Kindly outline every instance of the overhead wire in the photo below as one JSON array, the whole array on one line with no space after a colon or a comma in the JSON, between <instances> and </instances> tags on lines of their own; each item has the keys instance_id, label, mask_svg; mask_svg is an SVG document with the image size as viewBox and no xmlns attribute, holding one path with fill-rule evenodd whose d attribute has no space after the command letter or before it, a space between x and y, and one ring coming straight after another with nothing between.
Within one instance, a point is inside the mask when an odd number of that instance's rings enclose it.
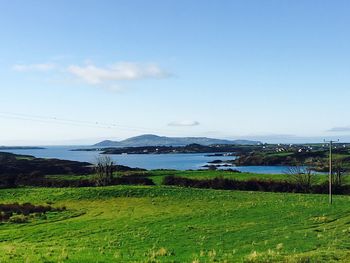
<instances>
[{"instance_id":1,"label":"overhead wire","mask_svg":"<svg viewBox=\"0 0 350 263\"><path fill-rule=\"evenodd\" d=\"M0 118L11 119L30 121L37 122L55 124L59 124L76 126L87 127L107 129L120 129L137 131L144 132L161 132L172 133L173 131L168 130L164 130L158 129L158 130L142 127L137 127L122 125L114 123L109 123L97 121L91 121L72 119L62 118L54 116L34 115L21 113L7 112L0 112Z\"/></svg>"}]
</instances>

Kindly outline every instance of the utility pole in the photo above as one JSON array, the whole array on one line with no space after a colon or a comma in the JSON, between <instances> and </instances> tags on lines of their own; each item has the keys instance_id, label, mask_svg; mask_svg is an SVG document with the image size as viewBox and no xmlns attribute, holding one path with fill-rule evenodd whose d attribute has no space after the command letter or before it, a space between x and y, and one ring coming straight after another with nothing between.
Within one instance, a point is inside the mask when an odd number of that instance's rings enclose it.
<instances>
[{"instance_id":1,"label":"utility pole","mask_svg":"<svg viewBox=\"0 0 350 263\"><path fill-rule=\"evenodd\" d=\"M333 140L328 141L324 140L324 142L329 143L329 204L332 204L332 147L334 142L339 142L339 139L335 141Z\"/></svg>"}]
</instances>

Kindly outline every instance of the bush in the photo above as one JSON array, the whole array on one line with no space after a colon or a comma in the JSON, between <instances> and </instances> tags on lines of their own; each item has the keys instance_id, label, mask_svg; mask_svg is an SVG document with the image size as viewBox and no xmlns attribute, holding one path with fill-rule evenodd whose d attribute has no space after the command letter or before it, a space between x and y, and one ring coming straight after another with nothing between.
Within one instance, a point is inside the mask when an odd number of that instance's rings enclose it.
<instances>
[{"instance_id":1,"label":"bush","mask_svg":"<svg viewBox=\"0 0 350 263\"><path fill-rule=\"evenodd\" d=\"M40 205L36 206L30 203L19 204L17 203L13 203L11 204L0 204L0 221L9 221L15 223L24 223L28 221L28 216L34 214L38 215L42 215L50 211L61 211L65 210L65 207L58 208L54 208L48 205L44 206L45 205Z\"/></svg>"},{"instance_id":2,"label":"bush","mask_svg":"<svg viewBox=\"0 0 350 263\"><path fill-rule=\"evenodd\" d=\"M24 223L28 222L28 217L24 215L20 214L18 215L14 215L9 218L9 222L14 223Z\"/></svg>"},{"instance_id":3,"label":"bush","mask_svg":"<svg viewBox=\"0 0 350 263\"><path fill-rule=\"evenodd\" d=\"M41 177L43 178L37 178L26 182L26 185L44 187L87 187L102 186L101 184L96 184L95 178L91 179L68 180L58 179L50 179ZM108 184L102 185L104 186L109 185L154 185L154 182L149 178L137 176L127 175L129 176L116 177L112 177L108 182Z\"/></svg>"},{"instance_id":4,"label":"bush","mask_svg":"<svg viewBox=\"0 0 350 263\"><path fill-rule=\"evenodd\" d=\"M315 175L312 170L311 168L299 166L292 166L294 167L289 167L286 172L290 177L291 182L295 183L298 187L303 188L305 192L310 191L315 182Z\"/></svg>"},{"instance_id":5,"label":"bush","mask_svg":"<svg viewBox=\"0 0 350 263\"><path fill-rule=\"evenodd\" d=\"M328 193L328 184L314 185L307 189L303 186L297 183L290 182L286 181L278 181L266 180L252 179L245 181L241 181L233 179L226 179L221 177L217 177L212 179L204 179L200 180L174 176L166 176L163 180L163 185L170 185L186 187L203 188L207 188L229 190L257 191L274 192L285 192L308 193L312 193L323 194ZM333 194L350 194L350 186L333 186Z\"/></svg>"},{"instance_id":6,"label":"bush","mask_svg":"<svg viewBox=\"0 0 350 263\"><path fill-rule=\"evenodd\" d=\"M115 166L112 160L109 156L99 156L96 161L95 170L96 174L93 179L97 187L98 186L104 186L108 185L112 182L113 178L113 174L115 170Z\"/></svg>"}]
</instances>

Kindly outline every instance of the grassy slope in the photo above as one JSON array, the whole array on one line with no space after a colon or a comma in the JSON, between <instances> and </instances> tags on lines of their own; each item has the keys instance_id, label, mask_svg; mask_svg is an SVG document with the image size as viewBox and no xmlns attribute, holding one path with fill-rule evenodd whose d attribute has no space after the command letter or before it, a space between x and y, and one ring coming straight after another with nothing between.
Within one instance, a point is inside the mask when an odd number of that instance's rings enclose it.
<instances>
[{"instance_id":1,"label":"grassy slope","mask_svg":"<svg viewBox=\"0 0 350 263\"><path fill-rule=\"evenodd\" d=\"M245 172L239 173L224 171L216 170L218 171L210 171L206 170L198 171L177 171L156 170L147 172L149 175L156 184L161 184L163 176L172 175L191 178L194 179L208 179L216 177L221 177L234 179L239 180L259 179L266 180L290 180L291 175L285 174L265 174L249 173ZM321 183L329 179L326 174L320 174L315 176L315 183ZM348 176L344 176L344 183L350 183Z\"/></svg>"},{"instance_id":2,"label":"grassy slope","mask_svg":"<svg viewBox=\"0 0 350 263\"><path fill-rule=\"evenodd\" d=\"M130 174L139 174L139 176L147 176L151 178L157 185L161 185L162 181L165 176L172 175L190 178L195 179L208 179L216 177L221 177L234 179L239 180L259 179L266 180L290 180L291 175L285 174L265 174L249 173L245 172L239 173L219 170L215 171L204 170L198 171L186 171L164 170L152 170L145 172L117 172L116 174L119 176ZM53 179L77 180L78 179L87 179L94 175L84 175L80 176L74 175L49 175L46 177ZM319 174L315 176L315 183L322 183L328 180L328 174ZM344 184L350 184L350 179L348 175L344 175Z\"/></svg>"},{"instance_id":3,"label":"grassy slope","mask_svg":"<svg viewBox=\"0 0 350 263\"><path fill-rule=\"evenodd\" d=\"M232 262L252 260L260 261L269 259L277 261L285 260L294 261L310 260L315 262L349 258L350 254L350 217L349 196L335 196L335 203L332 207L327 204L327 196L315 195L288 194L210 190L164 187L113 186L102 188L49 189L45 188L35 188L0 190L0 203L17 201L38 204L53 202L53 206L65 205L69 211L61 213L50 213L47 220L37 219L29 223L19 225L10 223L0 224L0 248L1 262L35 262L39 261L102 262L149 261L206 262L215 260Z\"/></svg>"},{"instance_id":4,"label":"grassy slope","mask_svg":"<svg viewBox=\"0 0 350 263\"><path fill-rule=\"evenodd\" d=\"M224 171L216 170L218 171L201 170L203 171L192 171L190 170L186 171L164 170L151 170L146 172L117 172L115 176L122 176L127 175L131 173L135 175L144 176L150 177L156 185L161 185L163 178L166 176L172 175L197 179L208 179L216 177L222 177L240 180L246 180L250 179L257 178L265 180L284 180L288 179L288 175L284 174L266 174L244 173L240 173ZM69 180L87 179L92 177L94 175L84 175L80 176L74 175L48 175L47 178L58 180L62 179ZM320 177L319 181L322 181L326 178L324 177Z\"/></svg>"},{"instance_id":5,"label":"grassy slope","mask_svg":"<svg viewBox=\"0 0 350 263\"><path fill-rule=\"evenodd\" d=\"M178 171L154 170L148 172L154 182L157 184L161 184L163 177L168 175L172 175L191 178L196 179L208 179L216 177L222 177L235 179L240 180L246 180L254 178L259 178L269 180L269 179L276 180L282 180L287 178L287 175L279 174L266 174L244 173L239 173L216 170L218 171L210 171L206 170L198 171Z\"/></svg>"}]
</instances>

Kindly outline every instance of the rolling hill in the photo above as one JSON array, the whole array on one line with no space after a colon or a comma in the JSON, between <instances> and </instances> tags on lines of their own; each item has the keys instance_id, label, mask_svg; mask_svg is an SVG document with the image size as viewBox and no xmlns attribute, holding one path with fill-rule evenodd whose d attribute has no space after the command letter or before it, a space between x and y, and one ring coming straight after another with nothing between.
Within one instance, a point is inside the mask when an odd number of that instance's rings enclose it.
<instances>
[{"instance_id":1,"label":"rolling hill","mask_svg":"<svg viewBox=\"0 0 350 263\"><path fill-rule=\"evenodd\" d=\"M129 147L152 146L183 146L191 144L209 145L216 144L224 144L247 145L256 145L262 143L258 141L244 140L230 140L218 139L203 137L172 137L160 136L148 134L138 136L129 138L121 141L117 141L105 140L98 143L92 146L103 147Z\"/></svg>"}]
</instances>

